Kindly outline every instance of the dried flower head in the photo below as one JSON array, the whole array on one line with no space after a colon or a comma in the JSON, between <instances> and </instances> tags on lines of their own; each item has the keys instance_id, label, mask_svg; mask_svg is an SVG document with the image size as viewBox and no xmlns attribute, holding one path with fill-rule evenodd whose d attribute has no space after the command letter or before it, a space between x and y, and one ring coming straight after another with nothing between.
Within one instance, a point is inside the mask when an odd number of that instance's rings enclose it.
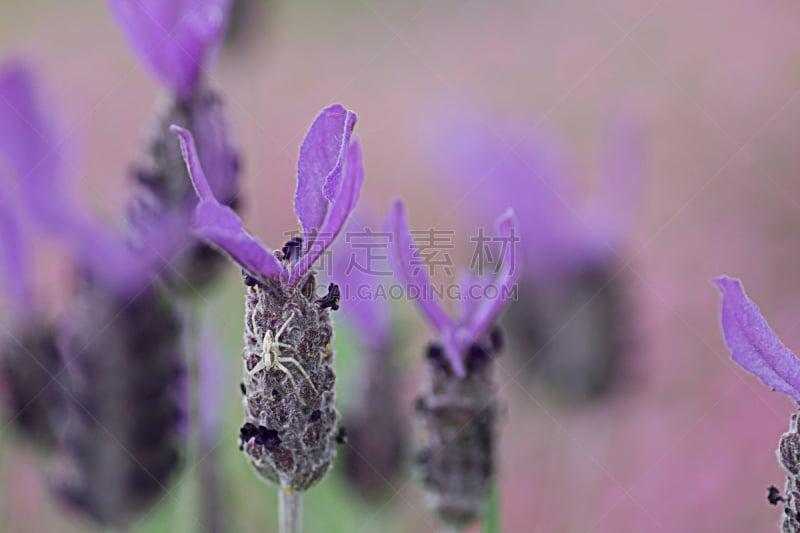
<instances>
[{"instance_id":1,"label":"dried flower head","mask_svg":"<svg viewBox=\"0 0 800 533\"><path fill-rule=\"evenodd\" d=\"M335 408L331 311L339 307L335 284L331 284L325 296L318 295L312 265L338 235L358 200L363 179L360 147L350 136L356 121L355 114L336 104L323 110L313 123L301 146L298 164L295 211L303 228L303 237L291 239L280 251L267 249L247 232L235 212L218 201L207 180L191 134L183 128L172 127L180 138L186 164L199 198L194 227L198 235L230 257L244 269L247 292L245 306L244 391L245 423L241 429L240 444L257 474L289 491L304 490L321 480L334 462L338 414Z\"/></svg>"},{"instance_id":2,"label":"dried flower head","mask_svg":"<svg viewBox=\"0 0 800 533\"><path fill-rule=\"evenodd\" d=\"M800 404L800 359L780 341L761 314L757 305L747 297L740 280L723 276L712 280L723 295L721 318L723 334L734 361L774 390L785 394ZM779 499L773 495L769 500L774 504L783 500L785 510L782 520L782 532L793 533L800 531L800 436L798 430L798 413L791 416L790 430L783 434L776 452L779 463L787 474L784 497Z\"/></svg>"},{"instance_id":3,"label":"dried flower head","mask_svg":"<svg viewBox=\"0 0 800 533\"><path fill-rule=\"evenodd\" d=\"M502 252L502 269L493 280L483 281L496 285L498 297L463 301L459 319L454 321L434 298L426 270L414 265L413 257L419 253L414 244L408 227L403 203L396 201L390 212L386 224L394 239L389 256L396 279L422 296L416 300L422 313L438 334L436 341L430 344L426 353L426 373L421 394L415 404L416 415L423 437L417 448L417 465L426 493L429 507L445 522L455 527L464 527L480 516L495 469L494 456L498 405L493 376L493 357L501 347L500 333L492 325L506 298L510 295L518 273L514 252L514 243L518 238L514 213L509 208L498 222L499 233L507 243ZM478 279L471 279L470 283L479 283Z\"/></svg>"},{"instance_id":4,"label":"dried flower head","mask_svg":"<svg viewBox=\"0 0 800 533\"><path fill-rule=\"evenodd\" d=\"M578 192L580 181L573 173L561 146L551 137L524 124L509 122L482 123L474 120L450 118L437 146L444 174L456 182L456 186L472 191L473 209L469 210L470 216L487 221L506 206L511 206L518 214L525 241L519 250L527 268L521 280L519 301L511 305L505 321L509 331L529 348L516 353L524 358L520 362L540 377L543 384L568 402L590 400L612 389L625 375L625 359L631 347L626 280L620 277L619 254L631 231L641 199L644 159L643 136L637 124L626 116L615 116L604 130L602 159L591 196L585 198Z\"/></svg>"}]
</instances>

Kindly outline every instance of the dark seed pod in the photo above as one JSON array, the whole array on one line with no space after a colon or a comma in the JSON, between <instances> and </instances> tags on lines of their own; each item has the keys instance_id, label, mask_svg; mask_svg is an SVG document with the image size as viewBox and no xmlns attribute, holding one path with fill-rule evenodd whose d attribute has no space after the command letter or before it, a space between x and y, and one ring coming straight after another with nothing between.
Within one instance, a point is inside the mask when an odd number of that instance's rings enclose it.
<instances>
[{"instance_id":1,"label":"dark seed pod","mask_svg":"<svg viewBox=\"0 0 800 533\"><path fill-rule=\"evenodd\" d=\"M185 414L186 398L182 397L185 372L180 351L180 320L168 298L153 284L133 298L116 296L91 282L85 282L64 333L63 348L70 375L72 392L65 432L62 438L62 456L54 477L55 491L64 502L103 526L123 528L161 498L179 462L179 426Z\"/></svg>"},{"instance_id":2,"label":"dark seed pod","mask_svg":"<svg viewBox=\"0 0 800 533\"><path fill-rule=\"evenodd\" d=\"M13 338L4 339L0 354L0 389L8 416L13 425L25 436L38 444L53 445L56 439L58 421L61 417L65 395L64 389L66 377L63 373L63 364L55 342L55 332L51 324L32 321L15 332Z\"/></svg>"},{"instance_id":3,"label":"dark seed pod","mask_svg":"<svg viewBox=\"0 0 800 533\"><path fill-rule=\"evenodd\" d=\"M223 103L218 94L208 87L201 86L190 97L169 100L157 110L152 126L146 138L143 153L135 168L135 176L143 191L131 215L134 225L160 229L164 220L177 214L185 216L187 228L192 216L197 200L175 135L169 129L171 125L176 124L194 133L203 167L213 180L211 185L219 201L233 208L237 207L239 160L238 152L233 146ZM225 263L221 255L197 239L170 265L174 268L165 272L171 285L177 286L205 284L215 278Z\"/></svg>"},{"instance_id":4,"label":"dark seed pod","mask_svg":"<svg viewBox=\"0 0 800 533\"><path fill-rule=\"evenodd\" d=\"M526 346L524 350L514 351L524 358L518 362L534 374L554 395L570 403L580 403L594 400L608 394L625 377L627 356L632 344L629 332L624 280L612 277L612 269L608 265L591 267L536 286L529 283L520 287L520 299L509 308L506 321L513 335Z\"/></svg>"},{"instance_id":5,"label":"dark seed pod","mask_svg":"<svg viewBox=\"0 0 800 533\"><path fill-rule=\"evenodd\" d=\"M401 383L397 372L392 363L391 348L387 348L390 353L370 353L364 358L363 371L359 376L361 387L351 410L345 417L345 424L348 429L347 446L343 449L345 476L350 486L363 498L367 500L378 498L390 488L391 481L397 477L403 465L403 458L409 434L401 406Z\"/></svg>"},{"instance_id":6,"label":"dark seed pod","mask_svg":"<svg viewBox=\"0 0 800 533\"><path fill-rule=\"evenodd\" d=\"M416 466L425 490L428 506L446 523L458 528L466 527L480 516L495 469L494 449L495 429L498 408L493 381L493 351L488 343L470 346L465 356L467 374L462 379L455 375L442 357L432 356L443 352L437 344L429 347L422 395L415 401L415 418L422 436L416 452Z\"/></svg>"},{"instance_id":7,"label":"dark seed pod","mask_svg":"<svg viewBox=\"0 0 800 533\"><path fill-rule=\"evenodd\" d=\"M244 385L245 427L255 427L257 432L243 443L243 449L253 468L260 477L291 491L304 491L321 480L333 464L339 415L335 408L333 353L331 348L332 328L328 309L320 307L314 299L316 278L312 274L295 286L288 286L275 279L247 290L245 309Z\"/></svg>"}]
</instances>

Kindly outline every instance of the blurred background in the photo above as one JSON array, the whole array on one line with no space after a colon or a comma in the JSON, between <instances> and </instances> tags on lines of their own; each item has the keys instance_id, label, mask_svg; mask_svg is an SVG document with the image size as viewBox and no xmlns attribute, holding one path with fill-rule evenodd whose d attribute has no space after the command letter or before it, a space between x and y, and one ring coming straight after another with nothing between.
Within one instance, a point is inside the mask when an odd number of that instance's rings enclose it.
<instances>
[{"instance_id":1,"label":"blurred background","mask_svg":"<svg viewBox=\"0 0 800 533\"><path fill-rule=\"evenodd\" d=\"M606 532L775 531L780 510L766 503L767 486L784 484L773 452L794 408L731 362L718 327L719 296L708 279L723 273L739 277L788 347L800 350L800 247L800 182L796 130L800 120L800 41L797 37L800 4L777 0L543 1L415 1L349 0L340 2L251 0L243 2L229 41L220 52L211 82L224 95L243 158L242 210L248 228L270 246L280 246L285 231L298 228L291 206L298 147L315 114L335 101L359 113L357 132L364 150L366 178L361 205L381 220L395 196L406 200L412 227L453 229L460 244L475 232L470 209L481 202L480 188L456 187L439 176L429 121L440 109L464 109L488 120L501 116L525 123L557 140L581 188L588 188L600 165L607 117L622 108L642 124L645 162L635 220L611 262L614 279L624 284L623 311L614 326L626 336L625 368L607 392L570 402L519 362L539 351L512 336L497 364L498 393L503 404L498 452L503 530L513 532ZM129 49L103 1L4 0L0 5L0 58L19 57L36 66L78 160L84 195L99 212L113 218L124 211L130 187L127 175L160 90ZM216 452L228 531L272 531L276 523L275 489L255 478L236 446L242 415L240 391L243 284L237 267L229 267L225 278L200 298L200 314L217 329L224 372L219 373L223 419ZM309 532L436 531L408 462L368 503L349 490L341 465L305 498L304 523ZM79 517L64 513L49 497L45 457L16 437L4 419L0 437L0 530L17 532L89 530ZM174 479L161 503L135 524L135 532L195 531L200 464L189 461ZM433 333L409 303L394 305L401 342L396 353L406 412L410 415L424 348ZM344 324L336 333L339 406L344 410L357 399L352 392L364 360L360 333ZM65 275L58 250L43 248L39 276L56 314L70 305L60 286ZM455 265L469 266L472 248L460 245L452 251ZM555 325L545 333L547 343L571 333ZM588 291L587 302L606 285Z\"/></svg>"}]
</instances>

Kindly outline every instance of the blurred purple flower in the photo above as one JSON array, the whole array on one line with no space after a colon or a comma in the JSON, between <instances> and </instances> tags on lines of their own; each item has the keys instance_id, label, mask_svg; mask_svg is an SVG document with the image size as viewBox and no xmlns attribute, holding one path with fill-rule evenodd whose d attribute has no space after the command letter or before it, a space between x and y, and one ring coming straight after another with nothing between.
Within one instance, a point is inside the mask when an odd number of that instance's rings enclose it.
<instances>
[{"instance_id":1,"label":"blurred purple flower","mask_svg":"<svg viewBox=\"0 0 800 533\"><path fill-rule=\"evenodd\" d=\"M499 233L505 241L502 251L502 264L494 280L481 280L469 275L462 279L462 295L472 295L471 287L482 283L484 296L490 283L496 288L497 296L463 300L458 320L451 319L440 303L433 300L433 289L425 269L414 267L413 258L418 253L409 230L402 201L395 201L387 218L386 227L393 237L389 258L396 278L403 283L408 294L417 293L420 297L416 299L421 311L437 331L439 339L427 347L427 365L421 393L415 402L416 438L416 465L426 493L426 503L442 521L459 530L466 527L482 514L491 480L495 473L496 423L499 410L494 379L494 356L503 348L500 332L493 324L505 300L510 297L519 272L514 249L518 240L516 219L510 207L498 220Z\"/></svg>"},{"instance_id":2,"label":"blurred purple flower","mask_svg":"<svg viewBox=\"0 0 800 533\"><path fill-rule=\"evenodd\" d=\"M520 249L526 266L525 278L539 278L563 274L567 271L585 269L587 265L602 264L613 258L629 234L641 201L644 167L643 136L638 123L621 114L608 121L603 137L604 145L601 168L595 183L595 193L585 201L575 189L581 181L572 175L562 148L552 139L538 131L516 122L486 124L467 119L450 119L434 145L441 149L437 156L444 169L445 176L456 180L460 191L474 199L470 212L485 220L509 206L515 209L526 240Z\"/></svg>"},{"instance_id":3,"label":"blurred purple flower","mask_svg":"<svg viewBox=\"0 0 800 533\"><path fill-rule=\"evenodd\" d=\"M62 143L56 136L54 114L43 106L44 101L33 73L20 63L9 63L0 72L0 159L8 161L8 168L25 209L31 221L47 233L53 235L67 244L75 260L88 275L121 292L134 291L152 279L157 268L168 260L180 245L180 220L176 217L163 220L159 227L142 226L138 236L140 243L135 247L125 238L112 232L106 224L91 215L72 195L73 185L69 183Z\"/></svg>"},{"instance_id":4,"label":"blurred purple flower","mask_svg":"<svg viewBox=\"0 0 800 533\"><path fill-rule=\"evenodd\" d=\"M484 285L488 283L494 284L500 297L489 299L467 299L463 301L459 318L455 321L450 317L440 303L434 299L431 283L425 270L414 264L415 248L406 218L403 202L396 200L388 215L385 228L394 236L394 243L390 248L389 259L397 279L415 291L419 291L420 297L415 299L421 311L439 335L449 364L454 372L462 378L465 374L464 355L467 347L477 342L480 337L487 333L507 298L512 294L512 290L520 271L515 255L515 242L519 240L516 217L513 210L507 209L497 222L500 236L508 241L503 248L502 269L494 280L483 280ZM473 283L481 283L476 278Z\"/></svg>"},{"instance_id":5,"label":"blurred purple flower","mask_svg":"<svg viewBox=\"0 0 800 533\"><path fill-rule=\"evenodd\" d=\"M726 343L731 351L733 360L772 389L786 394L794 400L800 403L800 359L784 345L770 328L761 314L757 305L747 297L740 280L723 276L712 280L723 295L721 318L722 328Z\"/></svg>"},{"instance_id":6,"label":"blurred purple flower","mask_svg":"<svg viewBox=\"0 0 800 533\"><path fill-rule=\"evenodd\" d=\"M158 499L178 463L180 444L175 434L186 399L174 397L183 365L178 341L182 322L170 298L160 289L159 272L181 244L186 230L179 217L164 217L157 225L141 225L135 245L122 235L117 235L69 196L72 188L60 143L54 132L55 115L44 107L39 88L27 68L13 63L0 71L0 160L6 160L27 217L43 231L66 243L79 272L77 290L70 312L60 326L58 352L53 341L39 345L59 366L41 364L34 399L49 387L67 391L58 407L59 449L64 458L54 484L61 499L102 524L125 525ZM22 363L31 361L29 352L3 350L5 376L20 382ZM39 322L29 320L34 343L51 339L51 329ZM2 245L12 253L25 253L13 237ZM68 376L69 388L58 383L63 373ZM54 408L44 414L54 417Z\"/></svg>"},{"instance_id":7,"label":"blurred purple flower","mask_svg":"<svg viewBox=\"0 0 800 533\"><path fill-rule=\"evenodd\" d=\"M288 245L287 252L280 255L264 246L244 230L242 221L234 211L217 200L199 160L192 133L174 125L172 130L179 135L186 164L200 201L195 215L195 232L227 254L254 278L262 281L279 278L295 284L309 271L314 262L331 244L339 233L358 200L364 176L359 143L350 139L357 116L337 104L324 109L313 123L302 144L298 163L295 211L303 228L303 241Z\"/></svg>"},{"instance_id":8,"label":"blurred purple flower","mask_svg":"<svg viewBox=\"0 0 800 533\"><path fill-rule=\"evenodd\" d=\"M625 280L619 273L620 252L632 228L641 199L644 170L643 136L638 123L623 113L610 118L604 128L601 167L589 196L580 193L581 180L574 176L561 146L545 133L518 122L483 122L463 117L444 120L433 144L444 174L458 185L452 189L457 201L470 200L470 218L485 221L500 209L511 206L518 214L525 239L519 254L526 267L519 288L519 302L511 307L505 324L526 349L514 350L523 368L527 368L562 400L582 402L602 397L627 373L626 356L631 350L633 338Z\"/></svg>"},{"instance_id":9,"label":"blurred purple flower","mask_svg":"<svg viewBox=\"0 0 800 533\"><path fill-rule=\"evenodd\" d=\"M166 2L162 0L109 0L109 7L139 57L155 76L168 85L182 98L192 94L201 81L202 70L207 67L223 35L229 8L230 0L174 0Z\"/></svg>"}]
</instances>

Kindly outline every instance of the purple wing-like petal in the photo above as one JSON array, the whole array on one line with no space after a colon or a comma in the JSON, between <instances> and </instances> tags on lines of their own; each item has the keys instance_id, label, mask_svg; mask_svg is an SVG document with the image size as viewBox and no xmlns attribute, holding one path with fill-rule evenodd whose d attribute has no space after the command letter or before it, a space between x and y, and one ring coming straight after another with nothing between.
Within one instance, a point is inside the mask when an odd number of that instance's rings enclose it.
<instances>
[{"instance_id":1,"label":"purple wing-like petal","mask_svg":"<svg viewBox=\"0 0 800 533\"><path fill-rule=\"evenodd\" d=\"M10 199L6 198L4 202L0 202L0 274L2 274L2 289L17 310L19 314L23 315L33 307L29 248L25 240L20 219Z\"/></svg>"},{"instance_id":2,"label":"purple wing-like petal","mask_svg":"<svg viewBox=\"0 0 800 533\"><path fill-rule=\"evenodd\" d=\"M455 324L439 303L434 299L430 280L425 269L422 265L414 265L412 261L416 248L407 223L404 204L399 200L395 200L387 218L385 228L390 233L393 240L389 247L389 258L392 269L397 279L420 295L416 300L423 313L438 332L445 332L453 329Z\"/></svg>"},{"instance_id":3,"label":"purple wing-like petal","mask_svg":"<svg viewBox=\"0 0 800 533\"><path fill-rule=\"evenodd\" d=\"M64 229L75 213L75 206L71 201L64 178L61 148L56 137L53 114L42 105L44 101L32 73L21 63L11 62L0 68L0 167L5 166L17 183L23 199L34 220L48 231L58 232Z\"/></svg>"},{"instance_id":4,"label":"purple wing-like petal","mask_svg":"<svg viewBox=\"0 0 800 533\"><path fill-rule=\"evenodd\" d=\"M338 195L329 210L317 237L296 266L292 272L290 281L295 282L305 274L319 257L332 243L340 233L349 215L355 207L358 201L364 178L364 171L361 150L358 142L354 140L348 148L344 171L344 176Z\"/></svg>"},{"instance_id":5,"label":"purple wing-like petal","mask_svg":"<svg viewBox=\"0 0 800 533\"><path fill-rule=\"evenodd\" d=\"M135 52L154 75L180 95L185 97L192 92L198 83L201 69L207 66L223 33L230 0L109 0L109 7Z\"/></svg>"},{"instance_id":6,"label":"purple wing-like petal","mask_svg":"<svg viewBox=\"0 0 800 533\"><path fill-rule=\"evenodd\" d=\"M732 354L733 360L773 389L785 393L796 401L800 401L800 361L794 353L784 346L768 325L756 304L747 297L740 280L723 276L712 280L722 293L721 323L725 340Z\"/></svg>"},{"instance_id":7,"label":"purple wing-like petal","mask_svg":"<svg viewBox=\"0 0 800 533\"><path fill-rule=\"evenodd\" d=\"M518 224L513 210L509 208L498 220L498 227L500 236L503 240L503 253L501 270L493 282L497 291L497 298L485 298L478 304L469 320L465 325L468 334L467 339L469 343L475 342L489 328L507 299L512 295L513 286L516 282L520 269L517 259L518 255L516 246L519 241Z\"/></svg>"},{"instance_id":8,"label":"purple wing-like petal","mask_svg":"<svg viewBox=\"0 0 800 533\"><path fill-rule=\"evenodd\" d=\"M264 246L245 230L241 220L233 210L217 201L209 185L199 160L193 138L189 131L173 125L170 129L179 136L182 151L190 177L200 200L196 210L194 228L198 235L225 253L253 276L263 279L280 277L285 271L283 266L269 249Z\"/></svg>"},{"instance_id":9,"label":"purple wing-like petal","mask_svg":"<svg viewBox=\"0 0 800 533\"><path fill-rule=\"evenodd\" d=\"M324 109L314 121L301 146L298 162L297 175L297 187L295 197L295 211L302 225L305 239L304 244L305 250L311 246L315 234L320 231L331 203L338 195L344 163L346 158L351 134L357 119L354 113L337 104Z\"/></svg>"}]
</instances>

